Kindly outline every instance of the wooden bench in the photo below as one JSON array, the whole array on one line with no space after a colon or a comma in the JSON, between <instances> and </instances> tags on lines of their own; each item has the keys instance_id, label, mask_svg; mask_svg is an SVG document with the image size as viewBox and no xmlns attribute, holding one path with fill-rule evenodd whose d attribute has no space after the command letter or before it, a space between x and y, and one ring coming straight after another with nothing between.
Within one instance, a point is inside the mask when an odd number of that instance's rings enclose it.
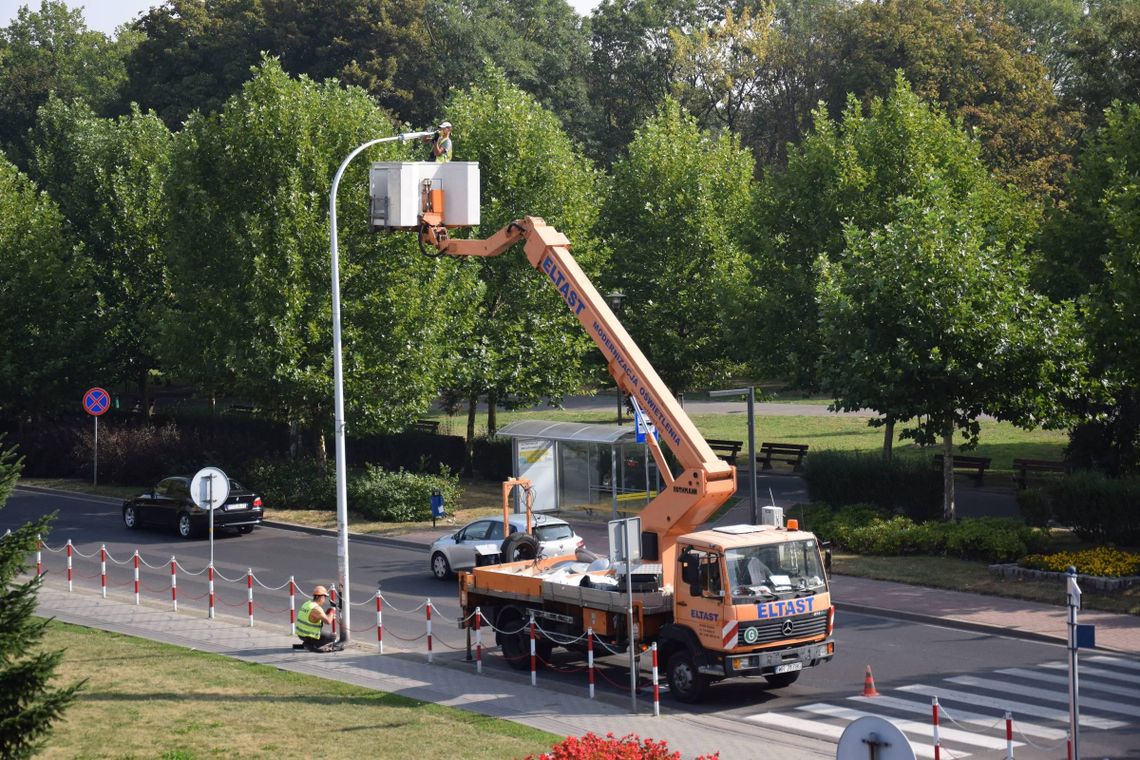
<instances>
[{"instance_id":1,"label":"wooden bench","mask_svg":"<svg viewBox=\"0 0 1140 760\"><path fill-rule=\"evenodd\" d=\"M766 470L770 469L773 461L791 464L794 470L800 470L809 447L805 444L798 444L763 442L756 457L757 461Z\"/></svg>"},{"instance_id":2,"label":"wooden bench","mask_svg":"<svg viewBox=\"0 0 1140 760\"><path fill-rule=\"evenodd\" d=\"M986 457L981 457L958 455L952 456L952 466L954 470L964 469L967 470L976 470L971 475L980 486L983 480L985 470L988 469L991 463L991 459ZM933 460L933 465L940 470L943 466L944 460L944 455L940 454L935 454Z\"/></svg>"},{"instance_id":3,"label":"wooden bench","mask_svg":"<svg viewBox=\"0 0 1140 760\"><path fill-rule=\"evenodd\" d=\"M743 445L743 441L738 441L719 439L706 439L706 441L718 457L730 464L735 464L736 458L740 451Z\"/></svg>"},{"instance_id":4,"label":"wooden bench","mask_svg":"<svg viewBox=\"0 0 1140 760\"><path fill-rule=\"evenodd\" d=\"M433 434L437 433L440 425L440 421L424 420L418 420L408 427L409 432L428 433Z\"/></svg>"},{"instance_id":5,"label":"wooden bench","mask_svg":"<svg viewBox=\"0 0 1140 760\"><path fill-rule=\"evenodd\" d=\"M1024 490L1027 486L1027 477L1029 472L1057 473L1064 474L1070 471L1069 465L1062 461L1027 459L1013 459L1014 479L1020 489Z\"/></svg>"}]
</instances>

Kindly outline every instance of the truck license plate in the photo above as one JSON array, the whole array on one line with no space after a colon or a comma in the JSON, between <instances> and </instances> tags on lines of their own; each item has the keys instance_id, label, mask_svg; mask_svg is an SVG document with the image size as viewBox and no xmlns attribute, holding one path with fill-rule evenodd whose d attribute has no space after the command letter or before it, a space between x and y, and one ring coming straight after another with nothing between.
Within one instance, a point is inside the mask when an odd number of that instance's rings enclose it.
<instances>
[{"instance_id":1,"label":"truck license plate","mask_svg":"<svg viewBox=\"0 0 1140 760\"><path fill-rule=\"evenodd\" d=\"M797 662L776 666L774 673L779 674L802 670L803 666L803 662Z\"/></svg>"}]
</instances>

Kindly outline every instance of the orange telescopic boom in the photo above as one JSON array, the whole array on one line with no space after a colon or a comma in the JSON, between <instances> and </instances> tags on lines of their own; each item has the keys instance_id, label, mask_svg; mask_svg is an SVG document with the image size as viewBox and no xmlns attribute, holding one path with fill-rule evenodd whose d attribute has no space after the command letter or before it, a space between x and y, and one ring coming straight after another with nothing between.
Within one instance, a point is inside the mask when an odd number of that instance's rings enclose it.
<instances>
[{"instance_id":1,"label":"orange telescopic boom","mask_svg":"<svg viewBox=\"0 0 1140 760\"><path fill-rule=\"evenodd\" d=\"M647 557L657 556L666 568L675 567L674 545L678 536L693 531L711 517L724 502L736 492L736 469L717 457L600 294L571 255L569 239L538 217L528 217L514 221L486 240L451 239L437 214L428 211L421 216L420 241L447 256L497 257L521 241L529 263L546 277L607 359L608 368L621 391L632 396L666 442L682 470L673 474L653 436L646 437L666 487L641 512L643 532L656 536L656 552L649 537L644 550Z\"/></svg>"}]
</instances>

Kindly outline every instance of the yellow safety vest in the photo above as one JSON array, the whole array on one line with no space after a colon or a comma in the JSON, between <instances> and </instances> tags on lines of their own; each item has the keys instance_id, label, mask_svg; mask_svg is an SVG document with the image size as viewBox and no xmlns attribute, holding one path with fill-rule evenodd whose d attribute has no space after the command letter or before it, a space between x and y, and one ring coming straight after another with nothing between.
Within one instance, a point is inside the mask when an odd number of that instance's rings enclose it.
<instances>
[{"instance_id":1,"label":"yellow safety vest","mask_svg":"<svg viewBox=\"0 0 1140 760\"><path fill-rule=\"evenodd\" d=\"M312 610L318 606L314 601L310 600L303 604L295 624L295 629L298 636L302 638L319 639L321 635L322 622L314 623L310 621L310 617Z\"/></svg>"}]
</instances>

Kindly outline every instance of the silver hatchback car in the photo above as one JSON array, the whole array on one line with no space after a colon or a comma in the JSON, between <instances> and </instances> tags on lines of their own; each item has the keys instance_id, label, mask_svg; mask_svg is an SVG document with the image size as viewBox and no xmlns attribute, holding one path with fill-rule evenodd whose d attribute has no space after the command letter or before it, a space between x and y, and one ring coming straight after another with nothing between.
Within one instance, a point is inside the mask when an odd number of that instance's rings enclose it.
<instances>
[{"instance_id":1,"label":"silver hatchback car","mask_svg":"<svg viewBox=\"0 0 1140 760\"><path fill-rule=\"evenodd\" d=\"M502 518L482 518L472 522L455 532L441 537L432 544L430 550L430 566L432 574L440 580L450 577L455 570L466 570L479 565L494 564L502 560L501 554L504 541L504 527ZM571 526L564 520L541 514L533 514L531 535L537 540L538 556L546 557L574 555L577 549L584 547L584 540L576 534ZM514 514L509 516L510 534L524 533L526 529L526 515Z\"/></svg>"}]
</instances>

